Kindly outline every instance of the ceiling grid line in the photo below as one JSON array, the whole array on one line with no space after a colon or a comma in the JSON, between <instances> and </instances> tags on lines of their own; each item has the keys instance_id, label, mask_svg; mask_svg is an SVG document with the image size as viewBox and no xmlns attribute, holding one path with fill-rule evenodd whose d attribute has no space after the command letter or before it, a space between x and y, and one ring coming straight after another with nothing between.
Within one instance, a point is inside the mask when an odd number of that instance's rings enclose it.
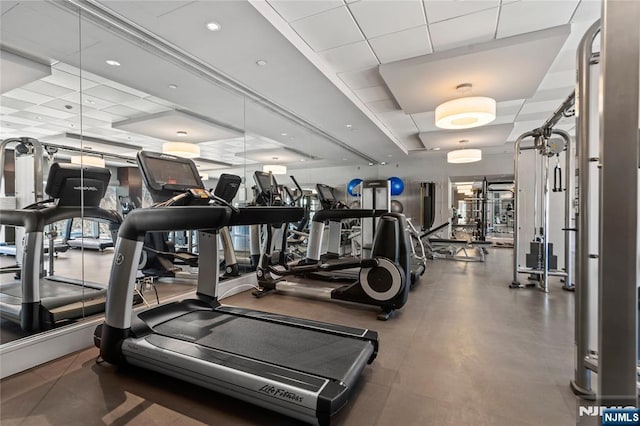
<instances>
[{"instance_id":1,"label":"ceiling grid line","mask_svg":"<svg viewBox=\"0 0 640 426\"><path fill-rule=\"evenodd\" d=\"M354 24L363 38L367 45L367 46L372 54L376 59L378 63L378 65L382 63L380 59L374 50L370 43L369 38L367 38L362 29L360 25L357 21L349 5L345 3L345 6ZM360 43L361 41L357 42L355 43ZM354 43L349 43L352 44L356 44ZM329 50L331 49L326 49Z\"/></svg>"},{"instance_id":2,"label":"ceiling grid line","mask_svg":"<svg viewBox=\"0 0 640 426\"><path fill-rule=\"evenodd\" d=\"M423 14L424 20L425 18L425 22L428 38L428 44L431 52L434 52L433 40L432 39L431 32L425 5L423 0L421 0L420 3Z\"/></svg>"}]
</instances>

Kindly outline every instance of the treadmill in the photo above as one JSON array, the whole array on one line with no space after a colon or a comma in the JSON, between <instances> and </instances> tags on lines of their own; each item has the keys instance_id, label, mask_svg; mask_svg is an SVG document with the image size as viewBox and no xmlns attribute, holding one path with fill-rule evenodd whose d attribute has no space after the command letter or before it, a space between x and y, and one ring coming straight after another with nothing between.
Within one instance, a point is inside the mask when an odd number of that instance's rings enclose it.
<instances>
[{"instance_id":1,"label":"treadmill","mask_svg":"<svg viewBox=\"0 0 640 426\"><path fill-rule=\"evenodd\" d=\"M108 222L112 230L118 229L122 219L117 212L98 208L99 203L106 191L111 174L107 168L54 163L50 168L45 191L52 199L43 201L19 210L0 210L0 225L20 226L25 228L25 243L19 279L0 285L0 317L19 324L24 331L38 331L48 329L59 323L102 312L105 305L106 290L105 285L51 275L44 277L42 273L44 226L58 221L82 216ZM84 200L84 208L80 205Z\"/></svg>"},{"instance_id":2,"label":"treadmill","mask_svg":"<svg viewBox=\"0 0 640 426\"><path fill-rule=\"evenodd\" d=\"M347 403L360 373L376 357L378 345L377 333L371 330L348 327L241 308L221 306L217 299L218 267L217 231L225 226L295 222L303 216L303 209L292 207L250 207L238 209L218 199L220 205L208 204L215 197L204 189L193 161L169 155L141 152L137 156L144 174L170 191L179 192L180 188L187 189L159 207L135 210L128 214L119 231L110 277L105 322L95 330L95 342L104 361L118 365L133 365L155 371L226 394L313 424L328 425L331 417ZM197 291L193 298L161 305L132 314L131 301L137 262L142 248L145 231L199 230L200 259L210 258L211 262L200 262Z\"/></svg>"}]
</instances>

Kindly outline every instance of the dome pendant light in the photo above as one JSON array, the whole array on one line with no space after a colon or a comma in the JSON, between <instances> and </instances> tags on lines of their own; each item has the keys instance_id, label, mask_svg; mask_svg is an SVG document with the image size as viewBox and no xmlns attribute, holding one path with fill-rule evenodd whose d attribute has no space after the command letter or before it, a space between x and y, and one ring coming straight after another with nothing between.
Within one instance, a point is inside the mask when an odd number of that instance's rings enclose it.
<instances>
[{"instance_id":1,"label":"dome pendant light","mask_svg":"<svg viewBox=\"0 0 640 426\"><path fill-rule=\"evenodd\" d=\"M435 114L435 125L440 128L447 129L464 129L482 126L492 122L496 117L496 101L490 97L467 96L445 102L436 107ZM459 93L470 93L473 85L466 83L455 87Z\"/></svg>"},{"instance_id":2,"label":"dome pendant light","mask_svg":"<svg viewBox=\"0 0 640 426\"><path fill-rule=\"evenodd\" d=\"M466 149L462 148L462 149L451 151L447 153L447 159L448 163L458 164L476 162L481 161L482 157L482 151L479 149ZM459 144L463 144L468 142L468 140L461 140Z\"/></svg>"}]
</instances>

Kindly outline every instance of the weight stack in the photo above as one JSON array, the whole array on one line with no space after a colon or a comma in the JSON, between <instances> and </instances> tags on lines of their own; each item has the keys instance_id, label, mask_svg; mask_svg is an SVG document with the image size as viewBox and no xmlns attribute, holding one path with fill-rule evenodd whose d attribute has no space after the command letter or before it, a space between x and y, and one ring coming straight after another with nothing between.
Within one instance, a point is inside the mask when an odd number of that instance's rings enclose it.
<instances>
[{"instance_id":1,"label":"weight stack","mask_svg":"<svg viewBox=\"0 0 640 426\"><path fill-rule=\"evenodd\" d=\"M542 270L544 266L544 246L542 242L532 241L530 244L530 253L526 253L526 266L530 268ZM558 268L557 256L553 254L553 243L549 243L549 270L554 270Z\"/></svg>"}]
</instances>

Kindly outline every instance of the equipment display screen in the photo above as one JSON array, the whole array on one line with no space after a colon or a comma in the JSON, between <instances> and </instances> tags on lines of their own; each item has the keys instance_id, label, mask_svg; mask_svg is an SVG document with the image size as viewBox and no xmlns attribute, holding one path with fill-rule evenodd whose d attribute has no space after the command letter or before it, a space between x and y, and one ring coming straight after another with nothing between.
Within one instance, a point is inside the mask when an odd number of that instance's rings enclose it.
<instances>
[{"instance_id":1,"label":"equipment display screen","mask_svg":"<svg viewBox=\"0 0 640 426\"><path fill-rule=\"evenodd\" d=\"M164 185L171 185L182 186L188 188L201 187L198 176L194 175L193 170L189 164L166 159L151 157L147 157L145 162L148 167L149 177L158 188Z\"/></svg>"},{"instance_id":2,"label":"equipment display screen","mask_svg":"<svg viewBox=\"0 0 640 426\"><path fill-rule=\"evenodd\" d=\"M268 173L263 173L255 172L256 182L260 188L264 192L272 192L273 188L277 187L277 183L275 182L275 178L272 179Z\"/></svg>"},{"instance_id":3,"label":"equipment display screen","mask_svg":"<svg viewBox=\"0 0 640 426\"><path fill-rule=\"evenodd\" d=\"M318 185L317 188L319 192L320 197L325 200L329 202L335 201L335 199L331 190L331 188L325 185Z\"/></svg>"}]
</instances>

